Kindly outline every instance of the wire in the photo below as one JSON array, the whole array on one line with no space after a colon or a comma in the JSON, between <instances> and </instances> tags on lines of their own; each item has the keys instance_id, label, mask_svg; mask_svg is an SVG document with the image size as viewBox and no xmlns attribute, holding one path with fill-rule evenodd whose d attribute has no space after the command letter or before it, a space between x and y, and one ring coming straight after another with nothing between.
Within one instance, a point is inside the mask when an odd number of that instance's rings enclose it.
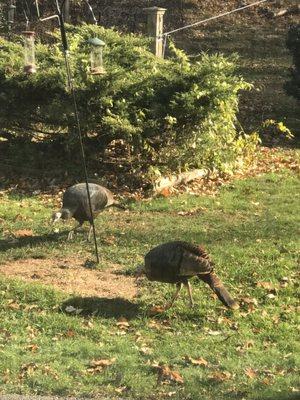
<instances>
[{"instance_id":1,"label":"wire","mask_svg":"<svg viewBox=\"0 0 300 400\"><path fill-rule=\"evenodd\" d=\"M98 25L98 22L95 16L93 9L88 0L85 0L86 3L92 15L92 17L94 21L95 25Z\"/></svg>"},{"instance_id":2,"label":"wire","mask_svg":"<svg viewBox=\"0 0 300 400\"><path fill-rule=\"evenodd\" d=\"M227 12L199 21L195 23L184 26L162 34L161 37L165 36L169 36L169 35L174 33L180 31L193 27L194 27L212 20L214 20L231 14L248 8L253 6L258 5L267 1L270 1L268 0L261 0L254 3L249 4Z\"/></svg>"}]
</instances>

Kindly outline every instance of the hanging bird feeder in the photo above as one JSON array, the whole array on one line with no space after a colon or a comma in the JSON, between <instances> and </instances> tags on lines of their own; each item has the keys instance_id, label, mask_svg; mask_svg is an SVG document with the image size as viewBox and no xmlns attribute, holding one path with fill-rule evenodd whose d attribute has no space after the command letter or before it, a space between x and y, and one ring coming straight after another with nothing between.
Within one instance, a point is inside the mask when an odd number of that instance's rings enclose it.
<instances>
[{"instance_id":1,"label":"hanging bird feeder","mask_svg":"<svg viewBox=\"0 0 300 400\"><path fill-rule=\"evenodd\" d=\"M13 24L14 22L15 12L16 6L14 4L10 4L9 8L8 9L8 24Z\"/></svg>"},{"instance_id":2,"label":"hanging bird feeder","mask_svg":"<svg viewBox=\"0 0 300 400\"><path fill-rule=\"evenodd\" d=\"M24 41L24 72L28 74L32 74L36 72L35 57L35 45L34 40L35 32L31 31L23 31Z\"/></svg>"},{"instance_id":3,"label":"hanging bird feeder","mask_svg":"<svg viewBox=\"0 0 300 400\"><path fill-rule=\"evenodd\" d=\"M91 46L90 55L90 60L91 64L90 69L91 74L95 75L104 74L105 70L103 64L103 49L105 45L103 41L98 38L92 38L88 40L88 42Z\"/></svg>"}]
</instances>

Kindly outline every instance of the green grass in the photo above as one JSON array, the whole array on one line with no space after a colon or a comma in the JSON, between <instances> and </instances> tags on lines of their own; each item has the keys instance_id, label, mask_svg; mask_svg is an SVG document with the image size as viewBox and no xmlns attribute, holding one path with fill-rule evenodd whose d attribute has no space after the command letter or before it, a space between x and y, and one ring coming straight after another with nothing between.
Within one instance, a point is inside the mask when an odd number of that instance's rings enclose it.
<instances>
[{"instance_id":1,"label":"green grass","mask_svg":"<svg viewBox=\"0 0 300 400\"><path fill-rule=\"evenodd\" d=\"M130 213L105 211L96 221L101 257L101 268L106 268L112 263L121 265L125 273L130 272L142 259L142 255L155 244L172 239L181 239L202 243L208 249L217 265L216 269L234 296L241 301L241 310L234 312L225 309L202 283L193 280L196 307L189 310L186 293L182 295L171 310L157 317L149 317L147 311L150 305L164 303L174 289L168 285L145 282L141 288L141 295L132 302L116 299L73 297L37 284L26 284L21 281L0 277L0 393L12 393L105 396L139 399L170 398L177 399L205 399L289 400L299 398L299 392L293 392L299 383L299 332L297 328L297 275L299 258L300 186L298 176L284 169L280 174L268 174L255 178L236 181L224 187L216 197L184 195L130 204ZM39 196L21 197L12 194L2 196L0 204L1 231L0 248L0 272L5 262L25 257L46 258L65 256L91 257L92 247L79 234L73 243L65 243L66 233L53 234L47 221L52 211L52 205ZM159 383L155 362L170 366L183 377L184 383ZM116 359L111 365L94 375L87 371L92 359ZM13 233L21 229L32 229L35 236L12 241ZM196 366L186 360L186 356L196 359L202 357L209 362L207 366ZM127 318L129 326L123 333L116 323L120 316ZM257 282L271 282L276 288L275 294L262 287L257 287ZM68 304L83 310L79 315L70 315L64 310ZM115 245L109 245L100 239L107 235L116 236ZM199 210L191 216L179 216L178 211ZM247 369L255 373L252 379L244 373ZM247 298L254 299L254 305L248 304ZM285 285L281 284L284 277L288 278Z\"/></svg>"}]
</instances>

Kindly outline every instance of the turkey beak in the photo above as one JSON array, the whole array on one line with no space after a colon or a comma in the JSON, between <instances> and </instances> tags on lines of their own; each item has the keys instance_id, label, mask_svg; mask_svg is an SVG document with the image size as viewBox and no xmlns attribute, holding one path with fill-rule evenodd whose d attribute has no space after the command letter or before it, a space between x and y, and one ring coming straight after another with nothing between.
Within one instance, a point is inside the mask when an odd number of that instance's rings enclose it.
<instances>
[{"instance_id":1,"label":"turkey beak","mask_svg":"<svg viewBox=\"0 0 300 400\"><path fill-rule=\"evenodd\" d=\"M52 225L53 225L60 219L62 214L59 212L57 212L53 214L52 217Z\"/></svg>"}]
</instances>

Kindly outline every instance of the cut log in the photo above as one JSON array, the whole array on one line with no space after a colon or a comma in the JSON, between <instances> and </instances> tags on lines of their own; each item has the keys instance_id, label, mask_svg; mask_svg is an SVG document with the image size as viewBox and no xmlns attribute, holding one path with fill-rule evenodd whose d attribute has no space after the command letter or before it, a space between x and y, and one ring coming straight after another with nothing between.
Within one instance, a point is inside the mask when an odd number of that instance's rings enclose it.
<instances>
[{"instance_id":1,"label":"cut log","mask_svg":"<svg viewBox=\"0 0 300 400\"><path fill-rule=\"evenodd\" d=\"M159 177L155 182L153 186L153 191L157 194L161 193L163 190L171 188L177 186L181 184L185 184L194 180L197 179L206 177L208 174L208 170L202 169L196 169L191 171L185 172L178 174L165 177Z\"/></svg>"}]
</instances>

